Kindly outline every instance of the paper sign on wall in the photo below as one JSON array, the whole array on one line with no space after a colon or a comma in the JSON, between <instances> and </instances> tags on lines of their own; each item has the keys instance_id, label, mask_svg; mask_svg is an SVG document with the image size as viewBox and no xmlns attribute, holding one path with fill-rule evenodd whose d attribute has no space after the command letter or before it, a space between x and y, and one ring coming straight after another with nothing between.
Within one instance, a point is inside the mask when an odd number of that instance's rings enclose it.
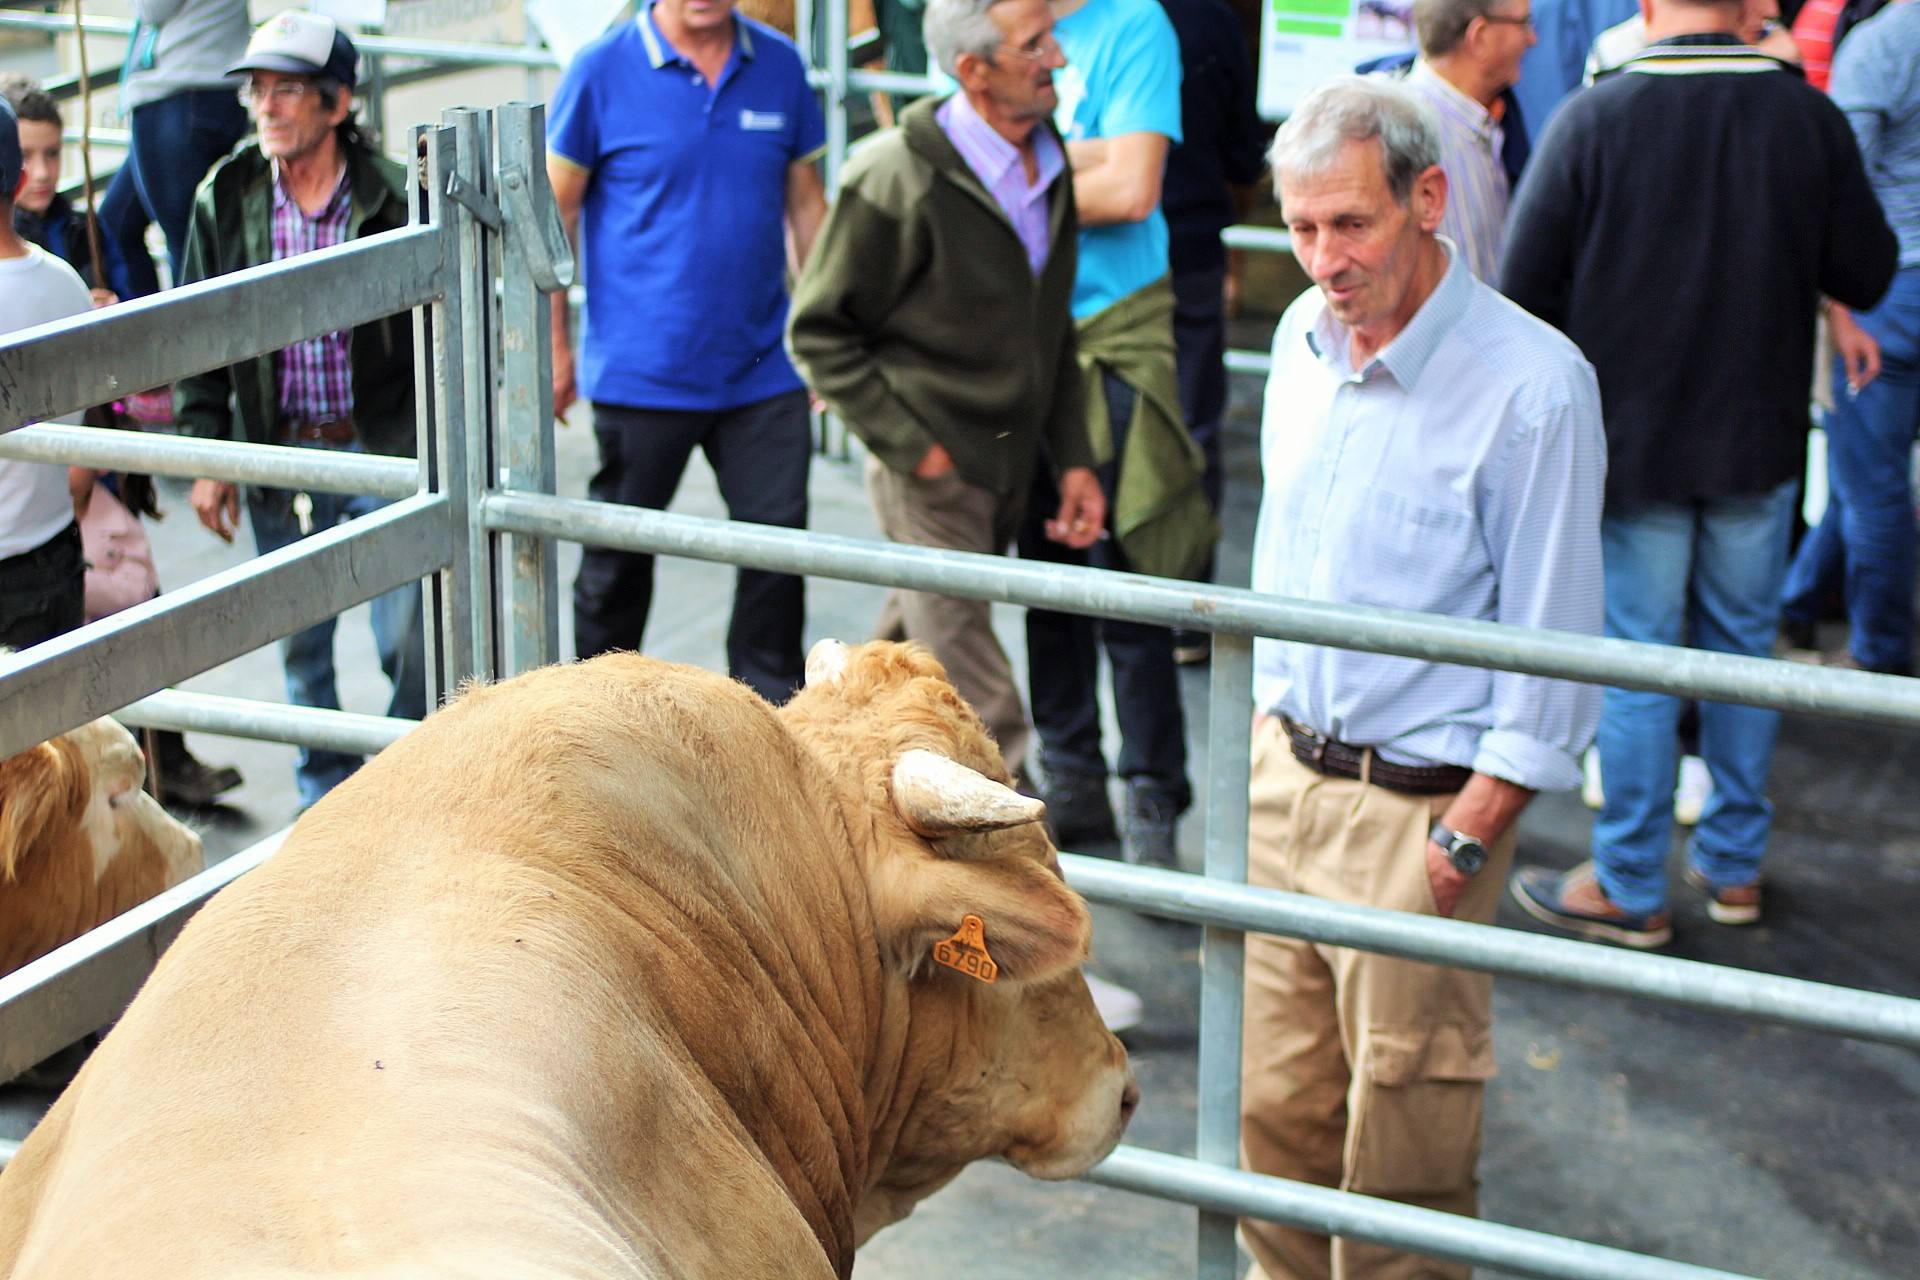
<instances>
[{"instance_id":1,"label":"paper sign on wall","mask_svg":"<svg viewBox=\"0 0 1920 1280\"><path fill-rule=\"evenodd\" d=\"M1415 43L1410 0L1266 0L1262 13L1258 106L1264 118L1283 119L1309 90L1330 76L1351 73L1357 65L1382 56L1411 49Z\"/></svg>"}]
</instances>

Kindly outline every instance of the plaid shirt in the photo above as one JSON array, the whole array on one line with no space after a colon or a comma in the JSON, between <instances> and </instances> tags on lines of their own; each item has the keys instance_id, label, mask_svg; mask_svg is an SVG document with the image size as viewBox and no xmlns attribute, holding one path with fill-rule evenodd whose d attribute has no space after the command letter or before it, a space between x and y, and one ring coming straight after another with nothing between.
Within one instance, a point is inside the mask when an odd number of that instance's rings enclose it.
<instances>
[{"instance_id":1,"label":"plaid shirt","mask_svg":"<svg viewBox=\"0 0 1920 1280\"><path fill-rule=\"evenodd\" d=\"M350 418L353 408L350 356L351 330L340 330L292 345L274 354L279 418L284 422L318 422ZM271 238L272 260L281 260L342 243L346 237L350 208L350 186L344 166L332 195L317 215L308 216L288 191L276 163L272 197Z\"/></svg>"}]
</instances>

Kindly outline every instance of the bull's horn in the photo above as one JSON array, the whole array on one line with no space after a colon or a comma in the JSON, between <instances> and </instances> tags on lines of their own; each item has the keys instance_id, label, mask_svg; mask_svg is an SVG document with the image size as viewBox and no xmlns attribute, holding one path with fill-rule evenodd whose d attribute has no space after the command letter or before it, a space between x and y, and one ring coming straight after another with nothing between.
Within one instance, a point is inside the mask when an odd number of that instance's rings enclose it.
<instances>
[{"instance_id":1,"label":"bull's horn","mask_svg":"<svg viewBox=\"0 0 1920 1280\"><path fill-rule=\"evenodd\" d=\"M917 748L904 753L896 762L891 779L895 808L906 823L921 836L935 838L965 832L982 832L1001 829L1039 820L1045 812L1044 804L938 753Z\"/></svg>"},{"instance_id":2,"label":"bull's horn","mask_svg":"<svg viewBox=\"0 0 1920 1280\"><path fill-rule=\"evenodd\" d=\"M809 651L805 664L805 683L808 687L836 682L845 672L850 652L848 646L834 638L819 640Z\"/></svg>"}]
</instances>

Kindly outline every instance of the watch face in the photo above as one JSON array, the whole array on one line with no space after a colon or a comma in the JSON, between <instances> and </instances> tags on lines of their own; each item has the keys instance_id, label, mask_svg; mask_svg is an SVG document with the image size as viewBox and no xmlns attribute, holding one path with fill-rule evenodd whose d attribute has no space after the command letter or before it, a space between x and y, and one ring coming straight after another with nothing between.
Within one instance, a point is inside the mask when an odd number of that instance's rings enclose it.
<instances>
[{"instance_id":1,"label":"watch face","mask_svg":"<svg viewBox=\"0 0 1920 1280\"><path fill-rule=\"evenodd\" d=\"M1487 853L1483 846L1476 841L1466 838L1457 838L1450 852L1450 860L1456 869L1467 875L1474 875L1483 868L1487 860Z\"/></svg>"}]
</instances>

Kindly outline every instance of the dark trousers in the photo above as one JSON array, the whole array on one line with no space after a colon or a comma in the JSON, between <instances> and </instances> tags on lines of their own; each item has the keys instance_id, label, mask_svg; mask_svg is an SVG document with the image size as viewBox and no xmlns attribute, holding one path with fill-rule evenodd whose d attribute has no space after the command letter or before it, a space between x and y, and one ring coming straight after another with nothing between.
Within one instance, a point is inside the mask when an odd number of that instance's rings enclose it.
<instances>
[{"instance_id":1,"label":"dark trousers","mask_svg":"<svg viewBox=\"0 0 1920 1280\"><path fill-rule=\"evenodd\" d=\"M0 560L0 645L21 650L80 627L84 619L84 562L80 532L76 522L48 541L21 554Z\"/></svg>"},{"instance_id":2,"label":"dark trousers","mask_svg":"<svg viewBox=\"0 0 1920 1280\"><path fill-rule=\"evenodd\" d=\"M1223 491L1220 432L1227 401L1228 381L1225 363L1226 331L1223 296L1225 266L1177 273L1172 277L1176 301L1173 324L1180 405L1191 436L1204 455L1206 468L1201 486L1216 513L1220 510Z\"/></svg>"},{"instance_id":3,"label":"dark trousers","mask_svg":"<svg viewBox=\"0 0 1920 1280\"><path fill-rule=\"evenodd\" d=\"M1170 631L1162 627L1030 608L1026 620L1032 720L1039 739L1041 768L1052 778L1064 774L1103 778L1109 773L1101 747L1098 695L1099 649L1104 646L1110 664L1121 743L1116 772L1131 785L1159 794L1182 812L1190 805L1183 713ZM1116 541L1104 540L1081 552L1045 538L1044 523L1057 512L1060 500L1050 466L1044 458L1035 478L1017 544L1022 559L1130 571ZM1114 374L1103 371L1103 386L1112 423L1115 460L1099 470L1102 487L1112 495L1136 394Z\"/></svg>"},{"instance_id":4,"label":"dark trousers","mask_svg":"<svg viewBox=\"0 0 1920 1280\"><path fill-rule=\"evenodd\" d=\"M601 464L589 484L590 499L658 510L670 503L696 444L705 452L732 520L803 529L807 518L807 475L812 447L804 392L795 391L732 409L717 411L650 410L602 403L593 407ZM729 672L773 703L783 702L802 683L803 582L795 576L742 568L738 573L727 641ZM653 592L654 561L651 555L587 547L574 588L575 650L582 659L613 650L640 648Z\"/></svg>"},{"instance_id":5,"label":"dark trousers","mask_svg":"<svg viewBox=\"0 0 1920 1280\"><path fill-rule=\"evenodd\" d=\"M114 281L113 289L125 299L158 292L158 278L145 244L146 227L158 223L166 240L173 278L177 283L183 267L187 232L195 190L214 164L227 155L250 128L247 114L230 88L183 91L133 109L131 116L131 149L103 197L100 209L103 236L117 245L124 278Z\"/></svg>"}]
</instances>

